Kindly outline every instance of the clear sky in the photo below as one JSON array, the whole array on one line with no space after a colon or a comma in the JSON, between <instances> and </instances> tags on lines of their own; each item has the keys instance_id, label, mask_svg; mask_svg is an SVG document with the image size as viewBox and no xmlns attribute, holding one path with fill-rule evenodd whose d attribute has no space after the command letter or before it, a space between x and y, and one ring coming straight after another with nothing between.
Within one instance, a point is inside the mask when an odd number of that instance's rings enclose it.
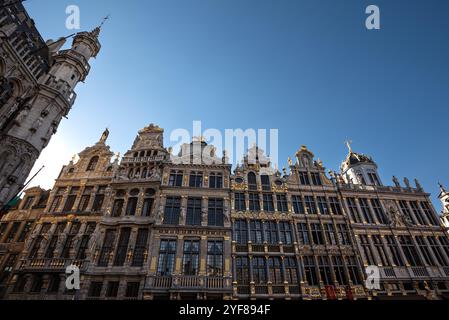
<instances>
[{"instance_id":1,"label":"clear sky","mask_svg":"<svg viewBox=\"0 0 449 320\"><path fill-rule=\"evenodd\" d=\"M67 5L77 4L81 11L81 30L91 30L107 14L112 15L101 33L102 50L94 62L86 83L77 87L78 98L67 120L63 121L58 132L36 165L46 164L46 168L33 183L50 188L63 165L68 162L73 154L96 142L106 126L110 127L109 143L113 151L123 153L129 149L139 129L153 122L170 131L177 128L191 129L193 120L201 120L204 128L279 128L279 159L282 166L303 145L307 145L328 169L337 170L348 152L343 141L353 139L353 150L373 156L379 167L379 172L385 184L392 184L391 176L418 178L426 190L432 193L437 210L442 207L436 201L439 181L449 185L448 110L449 90L449 0L369 0L124 0L28 0L25 5L44 38L56 38L73 32L65 27ZM381 30L369 31L365 28L365 8L372 3L380 7L381 14Z\"/></svg>"}]
</instances>

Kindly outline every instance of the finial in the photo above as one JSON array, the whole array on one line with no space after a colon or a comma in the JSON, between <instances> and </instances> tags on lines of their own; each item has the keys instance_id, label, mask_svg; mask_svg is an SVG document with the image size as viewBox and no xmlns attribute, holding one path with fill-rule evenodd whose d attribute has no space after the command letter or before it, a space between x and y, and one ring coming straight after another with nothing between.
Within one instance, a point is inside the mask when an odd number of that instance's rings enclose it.
<instances>
[{"instance_id":1,"label":"finial","mask_svg":"<svg viewBox=\"0 0 449 320\"><path fill-rule=\"evenodd\" d=\"M77 155L75 153L72 157L71 161L73 162L71 163L74 163Z\"/></svg>"},{"instance_id":2,"label":"finial","mask_svg":"<svg viewBox=\"0 0 449 320\"><path fill-rule=\"evenodd\" d=\"M446 192L445 187L439 182L438 181L439 188L440 186L440 191L442 192Z\"/></svg>"},{"instance_id":3,"label":"finial","mask_svg":"<svg viewBox=\"0 0 449 320\"><path fill-rule=\"evenodd\" d=\"M91 33L94 37L98 37L100 33L101 29L105 23L107 19L108 20L110 16L109 14L106 17L105 16L99 26L97 26L93 31L92 29Z\"/></svg>"},{"instance_id":4,"label":"finial","mask_svg":"<svg viewBox=\"0 0 449 320\"><path fill-rule=\"evenodd\" d=\"M121 152L117 152L115 156L116 156L116 160L119 160L121 154L119 153Z\"/></svg>"},{"instance_id":5,"label":"finial","mask_svg":"<svg viewBox=\"0 0 449 320\"><path fill-rule=\"evenodd\" d=\"M352 140L346 140L345 143L348 149L349 153L350 153L354 152L352 151L352 147L351 144L353 143Z\"/></svg>"}]
</instances>

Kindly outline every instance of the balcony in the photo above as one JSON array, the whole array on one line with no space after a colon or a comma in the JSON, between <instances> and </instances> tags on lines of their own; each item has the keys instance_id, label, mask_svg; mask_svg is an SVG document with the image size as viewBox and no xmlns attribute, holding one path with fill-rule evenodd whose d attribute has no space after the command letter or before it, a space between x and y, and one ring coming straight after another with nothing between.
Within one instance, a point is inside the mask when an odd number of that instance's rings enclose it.
<instances>
[{"instance_id":1,"label":"balcony","mask_svg":"<svg viewBox=\"0 0 449 320\"><path fill-rule=\"evenodd\" d=\"M147 289L163 290L183 290L183 289L204 291L215 290L227 290L231 291L231 278L219 277L195 276L150 276L148 280Z\"/></svg>"},{"instance_id":2,"label":"balcony","mask_svg":"<svg viewBox=\"0 0 449 320\"><path fill-rule=\"evenodd\" d=\"M447 278L449 275L449 267L427 266L400 267L396 266L394 267L380 267L380 275L381 279L418 279L441 278Z\"/></svg>"},{"instance_id":3,"label":"balcony","mask_svg":"<svg viewBox=\"0 0 449 320\"><path fill-rule=\"evenodd\" d=\"M87 265L84 260L64 259L33 259L27 260L22 261L19 267L20 270L25 270L42 271L46 270L53 271L60 271L65 272L66 268L71 265L74 265L83 270Z\"/></svg>"}]
</instances>

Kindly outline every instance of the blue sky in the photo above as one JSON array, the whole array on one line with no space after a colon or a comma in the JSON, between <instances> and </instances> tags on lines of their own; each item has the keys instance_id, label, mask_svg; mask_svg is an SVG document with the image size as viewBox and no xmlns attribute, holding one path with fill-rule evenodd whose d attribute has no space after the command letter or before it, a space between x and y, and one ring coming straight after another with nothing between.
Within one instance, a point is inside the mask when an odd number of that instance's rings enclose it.
<instances>
[{"instance_id":1,"label":"blue sky","mask_svg":"<svg viewBox=\"0 0 449 320\"><path fill-rule=\"evenodd\" d=\"M418 178L426 190L432 193L437 207L438 180L449 185L449 149L445 141L447 136L449 85L449 2L444 0L415 1L405 0L306 0L135 0L121 1L99 0L28 0L25 5L44 38L56 38L73 32L65 28L65 7L76 3L81 9L81 29L91 30L107 14L111 15L101 34L102 50L95 61L91 61L92 69L86 83L77 87L78 98L73 108L37 164L46 163L48 168L33 182L50 188L62 165L70 160L72 154L97 141L106 125L111 129L109 143L114 151L125 152L131 145L138 130L153 121L163 127L167 133L177 128L191 129L193 120L201 120L204 128L279 128L279 160L283 166L301 145L307 145L328 169L336 170L348 152L343 143L347 139L353 140L353 150L371 155L377 163L383 183L391 184L391 176ZM365 28L365 8L371 4L379 5L381 13L381 30L369 31Z\"/></svg>"}]
</instances>

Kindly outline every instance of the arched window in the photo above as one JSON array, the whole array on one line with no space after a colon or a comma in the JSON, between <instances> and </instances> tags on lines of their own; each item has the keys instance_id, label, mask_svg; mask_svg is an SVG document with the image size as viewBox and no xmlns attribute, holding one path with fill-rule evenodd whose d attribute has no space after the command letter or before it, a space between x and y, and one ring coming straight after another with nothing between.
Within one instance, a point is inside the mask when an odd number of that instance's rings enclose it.
<instances>
[{"instance_id":1,"label":"arched window","mask_svg":"<svg viewBox=\"0 0 449 320\"><path fill-rule=\"evenodd\" d=\"M92 157L87 167L87 170L85 171L94 171L98 163L99 159L99 157L97 156L93 156L95 157Z\"/></svg>"},{"instance_id":2,"label":"arched window","mask_svg":"<svg viewBox=\"0 0 449 320\"><path fill-rule=\"evenodd\" d=\"M142 173L141 178L145 179L147 176L147 168L145 167L142 171Z\"/></svg>"},{"instance_id":3,"label":"arched window","mask_svg":"<svg viewBox=\"0 0 449 320\"><path fill-rule=\"evenodd\" d=\"M251 172L249 172L248 175L248 186L249 190L257 190L257 184L256 177L255 173Z\"/></svg>"}]
</instances>

